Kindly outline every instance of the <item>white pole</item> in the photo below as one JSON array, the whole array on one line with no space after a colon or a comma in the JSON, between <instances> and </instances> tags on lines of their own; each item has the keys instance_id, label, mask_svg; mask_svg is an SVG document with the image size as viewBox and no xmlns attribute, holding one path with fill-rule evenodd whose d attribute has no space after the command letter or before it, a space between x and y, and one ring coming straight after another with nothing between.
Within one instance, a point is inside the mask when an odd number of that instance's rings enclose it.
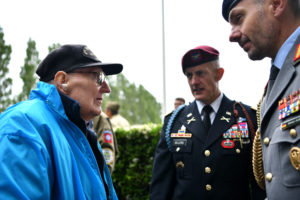
<instances>
[{"instance_id":1,"label":"white pole","mask_svg":"<svg viewBox=\"0 0 300 200\"><path fill-rule=\"evenodd\" d=\"M163 100L162 113L163 117L166 113L166 81L165 70L166 72L165 67L165 32L164 28L165 30L164 23L164 0L162 0L162 50L163 58L162 56L163 66Z\"/></svg>"}]
</instances>

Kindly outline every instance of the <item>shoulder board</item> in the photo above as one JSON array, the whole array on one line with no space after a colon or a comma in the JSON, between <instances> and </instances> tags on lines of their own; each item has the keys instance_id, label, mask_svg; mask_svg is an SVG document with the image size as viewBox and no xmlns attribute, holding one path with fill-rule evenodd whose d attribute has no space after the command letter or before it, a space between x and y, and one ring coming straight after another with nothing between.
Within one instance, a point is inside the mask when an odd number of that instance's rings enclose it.
<instances>
[{"instance_id":1,"label":"shoulder board","mask_svg":"<svg viewBox=\"0 0 300 200\"><path fill-rule=\"evenodd\" d=\"M251 105L251 109L255 111L257 111L257 108L252 106Z\"/></svg>"},{"instance_id":2,"label":"shoulder board","mask_svg":"<svg viewBox=\"0 0 300 200\"><path fill-rule=\"evenodd\" d=\"M171 145L170 132L174 121L176 117L180 112L181 111L186 107L186 105L182 105L180 106L174 111L173 111L171 116L167 124L165 132L165 137L167 145L169 150L171 151Z\"/></svg>"},{"instance_id":3,"label":"shoulder board","mask_svg":"<svg viewBox=\"0 0 300 200\"><path fill-rule=\"evenodd\" d=\"M167 117L171 115L174 111L174 110L170 112L165 115L164 117Z\"/></svg>"},{"instance_id":4,"label":"shoulder board","mask_svg":"<svg viewBox=\"0 0 300 200\"><path fill-rule=\"evenodd\" d=\"M300 42L297 46L296 52L294 57L294 61L293 59L294 62L293 64L294 66L297 65L300 61Z\"/></svg>"}]
</instances>

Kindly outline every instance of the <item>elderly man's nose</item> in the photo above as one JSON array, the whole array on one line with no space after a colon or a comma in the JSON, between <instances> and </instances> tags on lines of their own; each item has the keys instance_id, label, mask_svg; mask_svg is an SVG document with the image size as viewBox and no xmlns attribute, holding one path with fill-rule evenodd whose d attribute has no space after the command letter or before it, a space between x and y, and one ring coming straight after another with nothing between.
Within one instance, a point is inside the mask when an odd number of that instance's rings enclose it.
<instances>
[{"instance_id":1,"label":"elderly man's nose","mask_svg":"<svg viewBox=\"0 0 300 200\"><path fill-rule=\"evenodd\" d=\"M106 81L104 81L101 86L100 89L101 92L104 93L110 93L111 91L110 87L109 86Z\"/></svg>"}]
</instances>

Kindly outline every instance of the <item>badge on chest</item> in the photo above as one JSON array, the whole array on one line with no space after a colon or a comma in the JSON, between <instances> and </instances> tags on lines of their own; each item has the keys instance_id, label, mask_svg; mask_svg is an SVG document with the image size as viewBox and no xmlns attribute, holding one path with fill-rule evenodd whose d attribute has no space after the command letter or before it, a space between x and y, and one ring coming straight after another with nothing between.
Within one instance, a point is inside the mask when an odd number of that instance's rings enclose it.
<instances>
[{"instance_id":1,"label":"badge on chest","mask_svg":"<svg viewBox=\"0 0 300 200\"><path fill-rule=\"evenodd\" d=\"M299 124L300 124L300 115L295 115L295 113L298 113L300 109L300 90L297 90L297 91L279 101L278 104L279 116L279 120L281 120L283 121L281 125L282 130L286 130L287 129L295 126Z\"/></svg>"},{"instance_id":2,"label":"badge on chest","mask_svg":"<svg viewBox=\"0 0 300 200\"><path fill-rule=\"evenodd\" d=\"M182 126L178 131L177 133L171 133L170 135L172 143L171 144L171 148L172 152L191 152L192 144L192 134L190 133L186 133L186 128L183 124Z\"/></svg>"},{"instance_id":3,"label":"badge on chest","mask_svg":"<svg viewBox=\"0 0 300 200\"><path fill-rule=\"evenodd\" d=\"M240 147L243 148L243 144L248 144L250 143L249 134L248 125L245 118L242 118L240 117L237 124L232 125L224 134L223 132L223 137L224 139L221 144L223 148L227 149L234 148L235 146L235 142L240 142Z\"/></svg>"}]
</instances>

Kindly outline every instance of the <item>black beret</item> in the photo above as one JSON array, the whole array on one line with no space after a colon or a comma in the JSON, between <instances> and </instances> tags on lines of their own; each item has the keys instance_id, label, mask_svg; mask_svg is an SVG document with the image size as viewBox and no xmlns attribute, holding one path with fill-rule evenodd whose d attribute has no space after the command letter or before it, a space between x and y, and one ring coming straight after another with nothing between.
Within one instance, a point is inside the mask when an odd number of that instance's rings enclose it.
<instances>
[{"instance_id":1,"label":"black beret","mask_svg":"<svg viewBox=\"0 0 300 200\"><path fill-rule=\"evenodd\" d=\"M199 46L186 52L182 59L182 67L183 73L185 73L185 69L189 67L193 67L201 64L219 59L219 54L218 50L214 49L213 47L207 46Z\"/></svg>"},{"instance_id":2,"label":"black beret","mask_svg":"<svg viewBox=\"0 0 300 200\"><path fill-rule=\"evenodd\" d=\"M115 63L103 63L84 45L64 45L54 50L46 56L46 57L39 65L36 71L40 78L40 81L46 82L52 80L57 72L60 71L70 72L74 70L79 68L92 67L101 67L103 71L106 75L118 74L122 71L123 67L121 64Z\"/></svg>"},{"instance_id":3,"label":"black beret","mask_svg":"<svg viewBox=\"0 0 300 200\"><path fill-rule=\"evenodd\" d=\"M225 20L228 21L229 14L232 8L238 4L241 0L223 0L222 10L222 14Z\"/></svg>"}]
</instances>

